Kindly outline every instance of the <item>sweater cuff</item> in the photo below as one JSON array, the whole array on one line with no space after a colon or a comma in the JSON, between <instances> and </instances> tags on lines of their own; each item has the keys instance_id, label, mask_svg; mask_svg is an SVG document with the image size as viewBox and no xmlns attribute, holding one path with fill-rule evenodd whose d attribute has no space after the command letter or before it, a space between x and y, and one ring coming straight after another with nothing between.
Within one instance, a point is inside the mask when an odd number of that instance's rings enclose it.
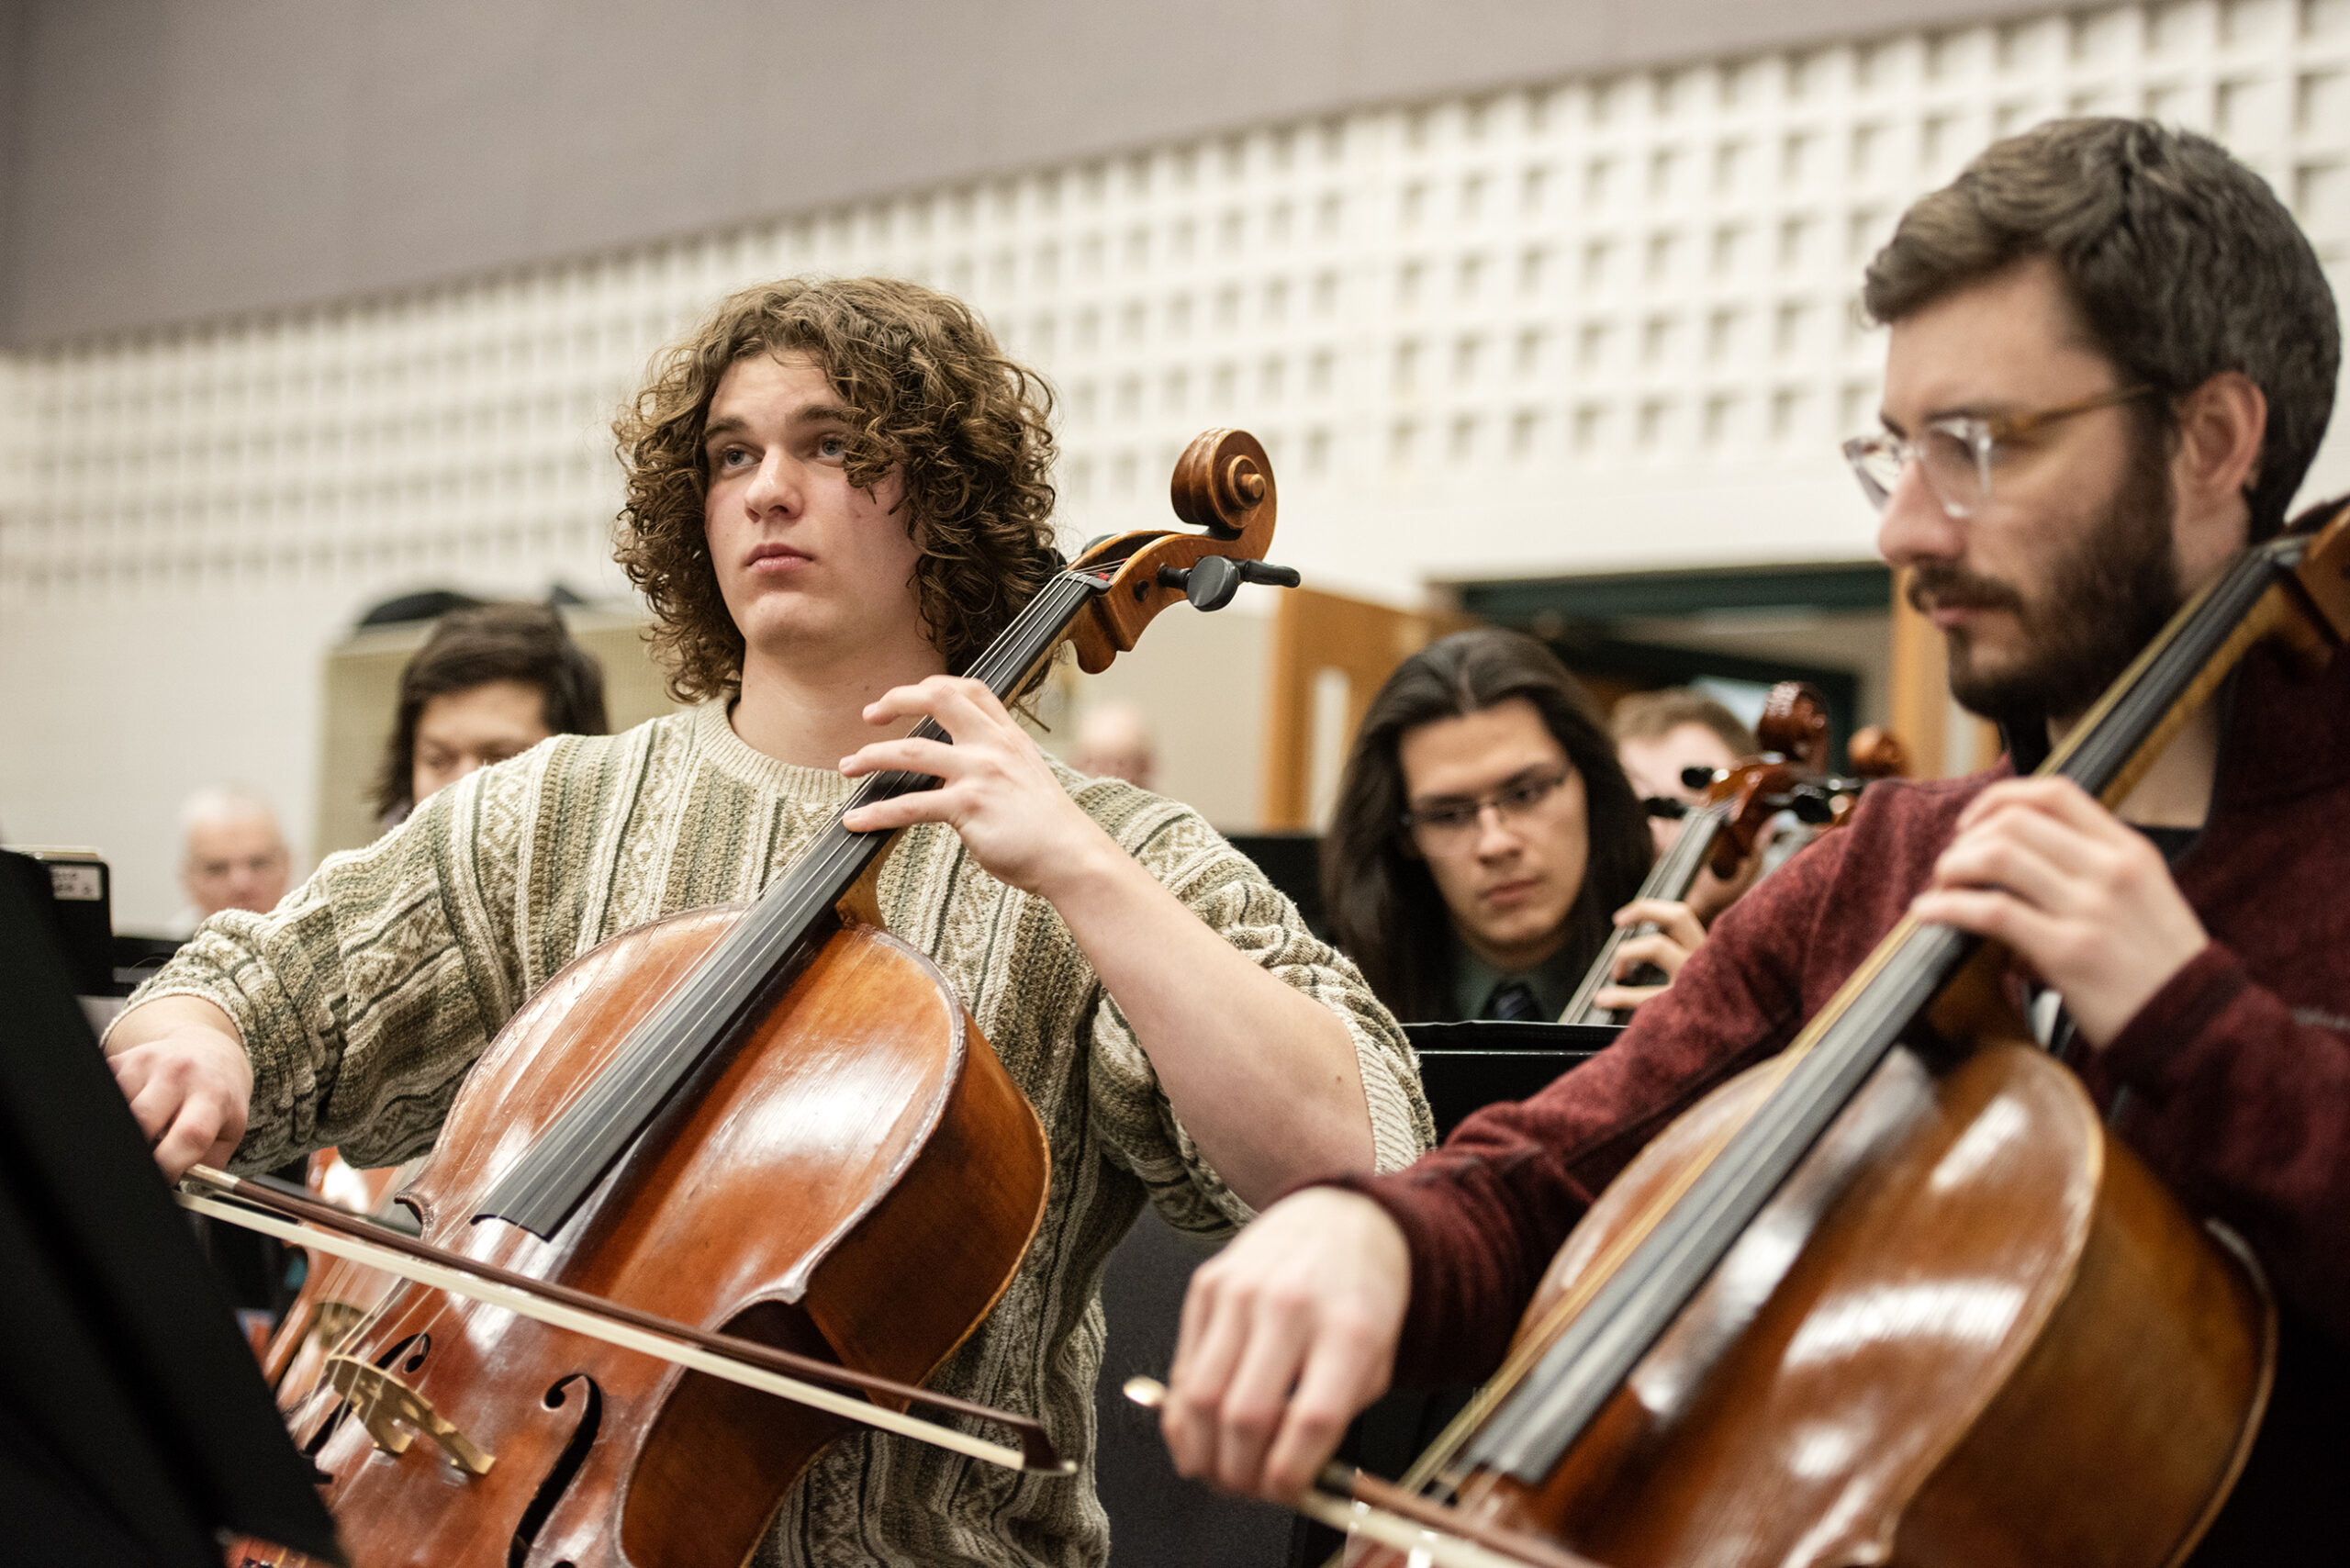
<instances>
[{"instance_id":1,"label":"sweater cuff","mask_svg":"<svg viewBox=\"0 0 2350 1568\"><path fill-rule=\"evenodd\" d=\"M2250 982L2236 956L2215 941L2210 942L2155 992L2099 1054L2100 1064L2116 1079L2153 1103L2160 1104L2181 1081L2180 1059L2211 1019Z\"/></svg>"},{"instance_id":2,"label":"sweater cuff","mask_svg":"<svg viewBox=\"0 0 2350 1568\"><path fill-rule=\"evenodd\" d=\"M1401 1386L1431 1386L1455 1374L1438 1348L1459 1337L1459 1327L1443 1321L1454 1283L1438 1261L1438 1231L1427 1224L1412 1197L1414 1188L1424 1181L1408 1171L1385 1175L1347 1174L1302 1184L1305 1187L1331 1187L1357 1193L1377 1204L1402 1230L1409 1257L1409 1289L1406 1314L1398 1343L1393 1380Z\"/></svg>"}]
</instances>

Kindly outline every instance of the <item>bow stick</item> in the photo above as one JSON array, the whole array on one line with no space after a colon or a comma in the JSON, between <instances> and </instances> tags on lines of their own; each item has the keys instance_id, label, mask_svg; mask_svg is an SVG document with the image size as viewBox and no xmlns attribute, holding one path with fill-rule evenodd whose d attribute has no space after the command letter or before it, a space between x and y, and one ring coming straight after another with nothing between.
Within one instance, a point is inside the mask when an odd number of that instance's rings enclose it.
<instances>
[{"instance_id":1,"label":"bow stick","mask_svg":"<svg viewBox=\"0 0 2350 1568\"><path fill-rule=\"evenodd\" d=\"M1076 1464L1058 1456L1041 1425L1033 1419L644 1313L574 1289L450 1252L344 1214L329 1205L285 1194L199 1163L183 1179L219 1196L177 1189L173 1195L184 1208L285 1241L340 1256L450 1294L471 1297L522 1316L858 1422L1011 1469L1054 1474L1074 1473ZM993 1443L838 1390L843 1388L901 1403L918 1404L1004 1426L1020 1435L1020 1449Z\"/></svg>"}]
</instances>

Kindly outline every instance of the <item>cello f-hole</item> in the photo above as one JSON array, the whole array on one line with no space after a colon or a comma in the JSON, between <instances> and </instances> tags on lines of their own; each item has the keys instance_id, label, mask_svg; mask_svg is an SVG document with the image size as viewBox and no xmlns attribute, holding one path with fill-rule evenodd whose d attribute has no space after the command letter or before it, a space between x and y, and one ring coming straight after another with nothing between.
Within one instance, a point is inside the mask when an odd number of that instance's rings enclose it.
<instances>
[{"instance_id":1,"label":"cello f-hole","mask_svg":"<svg viewBox=\"0 0 2350 1568\"><path fill-rule=\"evenodd\" d=\"M602 1412L602 1391L591 1377L579 1373L549 1386L542 1399L542 1406L550 1411L562 1409L568 1402L574 1386L586 1402L585 1410L565 1444L540 1483L518 1523L509 1551L509 1568L523 1568L530 1551L544 1524L578 1473L598 1434Z\"/></svg>"},{"instance_id":2,"label":"cello f-hole","mask_svg":"<svg viewBox=\"0 0 2350 1568\"><path fill-rule=\"evenodd\" d=\"M376 1358L375 1363L380 1370L390 1371L397 1362L399 1371L402 1374L414 1375L424 1365L432 1345L430 1333L418 1333L399 1340L386 1352Z\"/></svg>"}]
</instances>

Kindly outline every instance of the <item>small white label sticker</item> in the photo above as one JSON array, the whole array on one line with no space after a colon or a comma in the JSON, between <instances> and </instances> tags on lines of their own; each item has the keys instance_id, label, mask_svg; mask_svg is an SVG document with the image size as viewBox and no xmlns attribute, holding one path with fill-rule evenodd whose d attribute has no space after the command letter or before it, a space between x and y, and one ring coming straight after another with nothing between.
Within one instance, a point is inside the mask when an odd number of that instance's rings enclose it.
<instances>
[{"instance_id":1,"label":"small white label sticker","mask_svg":"<svg viewBox=\"0 0 2350 1568\"><path fill-rule=\"evenodd\" d=\"M85 864L50 864L50 868L54 898L60 901L95 902L103 898L103 885L100 867Z\"/></svg>"}]
</instances>

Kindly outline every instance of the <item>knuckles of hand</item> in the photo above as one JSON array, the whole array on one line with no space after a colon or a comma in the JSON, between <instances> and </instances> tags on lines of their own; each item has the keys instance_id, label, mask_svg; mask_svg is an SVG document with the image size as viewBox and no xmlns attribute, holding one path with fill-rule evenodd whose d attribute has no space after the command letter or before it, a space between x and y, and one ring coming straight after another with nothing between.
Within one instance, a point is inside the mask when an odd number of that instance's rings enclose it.
<instances>
[{"instance_id":1,"label":"knuckles of hand","mask_svg":"<svg viewBox=\"0 0 2350 1568\"><path fill-rule=\"evenodd\" d=\"M1225 1403L1221 1412L1221 1425L1227 1438L1237 1437L1248 1440L1251 1446L1260 1448L1270 1440L1279 1427L1284 1407L1279 1401L1244 1394Z\"/></svg>"}]
</instances>

